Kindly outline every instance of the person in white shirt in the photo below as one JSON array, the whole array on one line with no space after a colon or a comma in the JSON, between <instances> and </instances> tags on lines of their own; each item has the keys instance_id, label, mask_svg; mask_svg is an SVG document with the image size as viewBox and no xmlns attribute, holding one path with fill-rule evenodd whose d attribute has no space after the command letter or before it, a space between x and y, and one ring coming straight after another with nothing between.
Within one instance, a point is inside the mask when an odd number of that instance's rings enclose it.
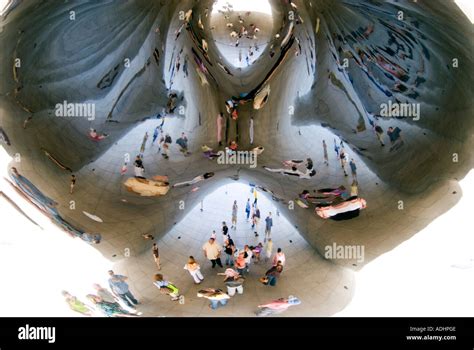
<instances>
[{"instance_id":1,"label":"person in white shirt","mask_svg":"<svg viewBox=\"0 0 474 350\"><path fill-rule=\"evenodd\" d=\"M277 266L278 261L280 261L283 266L285 265L286 258L284 253L283 253L281 248L279 248L278 247L277 252L274 256L272 262L273 266Z\"/></svg>"},{"instance_id":2,"label":"person in white shirt","mask_svg":"<svg viewBox=\"0 0 474 350\"><path fill-rule=\"evenodd\" d=\"M223 267L220 257L222 249L220 245L216 242L214 238L210 238L209 241L204 244L202 248L204 252L204 256L209 260L210 260L212 264L212 268L213 268L217 265L221 266L219 267Z\"/></svg>"}]
</instances>

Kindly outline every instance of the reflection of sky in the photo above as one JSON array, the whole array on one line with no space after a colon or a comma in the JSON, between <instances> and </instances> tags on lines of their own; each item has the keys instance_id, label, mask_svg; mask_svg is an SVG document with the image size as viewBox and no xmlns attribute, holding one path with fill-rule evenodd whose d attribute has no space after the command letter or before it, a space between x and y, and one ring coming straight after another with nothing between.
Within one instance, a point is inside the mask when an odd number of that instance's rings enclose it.
<instances>
[{"instance_id":1,"label":"reflection of sky","mask_svg":"<svg viewBox=\"0 0 474 350\"><path fill-rule=\"evenodd\" d=\"M257 12L261 12L267 14L271 14L271 6L268 0L217 0L213 6L212 13L216 13L220 10L224 10L223 7L227 7L228 4L230 4L234 11L241 11L248 12L246 11Z\"/></svg>"},{"instance_id":2,"label":"reflection of sky","mask_svg":"<svg viewBox=\"0 0 474 350\"><path fill-rule=\"evenodd\" d=\"M268 0L240 0L236 1L218 0L213 7L212 14L215 16L224 16L219 10L231 16L229 20L224 21L234 23L234 28L224 28L225 32L229 34L225 39L219 38L214 38L215 43L222 56L235 67L240 68L250 66L265 50L269 39L267 34L256 19L256 16L247 17L246 12L251 12L252 14L259 13L267 22L268 16L272 16L272 9ZM256 34L257 39L248 39L245 35L240 38L238 47L235 46L237 39L229 36L233 30L238 32L242 25L250 32L249 23L254 23L261 31ZM235 26L239 14L247 21L241 25ZM232 12L229 12L227 6L229 2L232 6ZM255 50L255 44L258 44L258 51ZM251 47L252 55L250 55L249 48ZM217 30L221 31L223 28Z\"/></svg>"}]
</instances>

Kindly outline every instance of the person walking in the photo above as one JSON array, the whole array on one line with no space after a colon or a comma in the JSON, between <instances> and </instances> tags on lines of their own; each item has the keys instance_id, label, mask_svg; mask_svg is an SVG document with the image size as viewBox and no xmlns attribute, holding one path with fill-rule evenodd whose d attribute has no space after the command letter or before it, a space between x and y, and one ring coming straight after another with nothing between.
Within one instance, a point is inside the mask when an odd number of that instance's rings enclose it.
<instances>
[{"instance_id":1,"label":"person walking","mask_svg":"<svg viewBox=\"0 0 474 350\"><path fill-rule=\"evenodd\" d=\"M224 116L222 112L220 112L217 116L217 139L219 146L222 146L222 133L224 121Z\"/></svg>"},{"instance_id":2,"label":"person walking","mask_svg":"<svg viewBox=\"0 0 474 350\"><path fill-rule=\"evenodd\" d=\"M284 253L283 253L281 248L279 248L278 247L277 252L274 256L272 260L272 265L275 266L280 262L282 266L284 266L286 261L286 258Z\"/></svg>"},{"instance_id":3,"label":"person walking","mask_svg":"<svg viewBox=\"0 0 474 350\"><path fill-rule=\"evenodd\" d=\"M160 262L159 251L158 247L156 243L153 243L152 252L154 260L157 266L158 270L161 270Z\"/></svg>"},{"instance_id":4,"label":"person walking","mask_svg":"<svg viewBox=\"0 0 474 350\"><path fill-rule=\"evenodd\" d=\"M232 224L231 228L236 229L237 219L238 208L237 201L235 200L232 207Z\"/></svg>"},{"instance_id":5,"label":"person walking","mask_svg":"<svg viewBox=\"0 0 474 350\"><path fill-rule=\"evenodd\" d=\"M245 209L247 223L249 221L250 213L251 210L250 199L248 198Z\"/></svg>"},{"instance_id":6,"label":"person walking","mask_svg":"<svg viewBox=\"0 0 474 350\"><path fill-rule=\"evenodd\" d=\"M188 271L193 278L195 283L196 284L200 284L204 278L200 270L200 266L195 260L193 256L190 256L187 263L185 264L184 269L188 270Z\"/></svg>"},{"instance_id":7,"label":"person walking","mask_svg":"<svg viewBox=\"0 0 474 350\"><path fill-rule=\"evenodd\" d=\"M128 285L125 281L129 278L122 275L116 275L112 269L108 271L110 277L108 281L110 288L114 294L128 305L129 307L134 308L139 302L133 295L129 289Z\"/></svg>"},{"instance_id":8,"label":"person walking","mask_svg":"<svg viewBox=\"0 0 474 350\"><path fill-rule=\"evenodd\" d=\"M211 261L212 265L212 269L213 268L217 265L221 266L219 267L223 267L220 257L222 248L221 247L213 238L210 238L203 246L202 248L204 253L204 255L207 259Z\"/></svg>"},{"instance_id":9,"label":"person walking","mask_svg":"<svg viewBox=\"0 0 474 350\"><path fill-rule=\"evenodd\" d=\"M228 237L224 242L224 251L226 255L226 259L225 262L226 266L232 266L233 264L234 255L235 251L235 246L233 240L232 240L229 235Z\"/></svg>"},{"instance_id":10,"label":"person walking","mask_svg":"<svg viewBox=\"0 0 474 350\"><path fill-rule=\"evenodd\" d=\"M355 162L353 158L351 158L349 165L350 165L351 171L352 176L353 180L357 181L357 168Z\"/></svg>"},{"instance_id":11,"label":"person walking","mask_svg":"<svg viewBox=\"0 0 474 350\"><path fill-rule=\"evenodd\" d=\"M76 177L73 173L71 176L70 183L70 194L72 194L76 183Z\"/></svg>"},{"instance_id":12,"label":"person walking","mask_svg":"<svg viewBox=\"0 0 474 350\"><path fill-rule=\"evenodd\" d=\"M322 141L323 146L324 162L327 166L328 164L328 157L327 146L325 140Z\"/></svg>"},{"instance_id":13,"label":"person walking","mask_svg":"<svg viewBox=\"0 0 474 350\"><path fill-rule=\"evenodd\" d=\"M264 244L269 237L270 239L271 234L271 230L273 225L273 221L271 216L271 212L269 212L269 213L265 220L266 225L265 228L265 233Z\"/></svg>"}]
</instances>

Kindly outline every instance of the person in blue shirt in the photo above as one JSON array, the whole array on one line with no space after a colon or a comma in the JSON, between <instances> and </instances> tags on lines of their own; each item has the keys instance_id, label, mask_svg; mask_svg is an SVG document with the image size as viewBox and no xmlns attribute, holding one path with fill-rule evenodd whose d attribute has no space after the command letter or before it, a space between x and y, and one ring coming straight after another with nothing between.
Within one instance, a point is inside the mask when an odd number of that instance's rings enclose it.
<instances>
[{"instance_id":1,"label":"person in blue shirt","mask_svg":"<svg viewBox=\"0 0 474 350\"><path fill-rule=\"evenodd\" d=\"M353 179L354 180L356 181L357 179L357 169L356 165L354 161L354 159L351 159L349 164L350 166Z\"/></svg>"},{"instance_id":2,"label":"person in blue shirt","mask_svg":"<svg viewBox=\"0 0 474 350\"><path fill-rule=\"evenodd\" d=\"M139 303L130 291L128 285L125 281L128 277L121 275L117 275L110 269L108 272L110 276L109 281L109 286L113 293L122 300L130 307L135 308L133 307Z\"/></svg>"},{"instance_id":3,"label":"person in blue shirt","mask_svg":"<svg viewBox=\"0 0 474 350\"><path fill-rule=\"evenodd\" d=\"M269 213L265 220L266 225L265 230L265 235L264 242L266 242L267 238L270 238L271 234L271 229L273 225L273 221L271 216L271 212L269 212Z\"/></svg>"}]
</instances>

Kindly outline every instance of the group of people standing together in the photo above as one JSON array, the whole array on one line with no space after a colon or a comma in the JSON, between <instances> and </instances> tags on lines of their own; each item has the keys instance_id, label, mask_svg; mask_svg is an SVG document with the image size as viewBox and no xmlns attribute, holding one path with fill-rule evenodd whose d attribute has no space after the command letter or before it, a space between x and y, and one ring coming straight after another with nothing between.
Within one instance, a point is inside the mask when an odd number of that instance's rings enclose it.
<instances>
[{"instance_id":1,"label":"group of people standing together","mask_svg":"<svg viewBox=\"0 0 474 350\"><path fill-rule=\"evenodd\" d=\"M250 273L251 264L259 264L262 260L266 262L270 260L271 264L263 276L255 276L262 283L269 286L276 286L278 279L283 271L286 260L285 254L280 247L272 258L273 243L270 237L272 222L271 213L266 217L265 246L260 242L254 246L246 244L239 250L231 236L231 232L237 229L238 204L235 200L232 206L231 224L230 228L224 220L222 223L220 239L214 229L209 238L202 246L203 255L211 264L212 269L217 267L225 269L218 272L217 275L223 276L223 282L226 288L226 292L219 288L208 288L199 290L196 296L205 298L210 301L209 307L213 309L226 305L229 299L235 295L244 293L244 284ZM179 290L172 282L165 280L161 274L154 274L154 285L159 288L161 292L170 296L172 300L180 300ZM194 256L190 256L184 267L190 275L196 285L201 284L205 278L201 270L201 266ZM246 218L249 223L251 211L256 218L258 209L255 201L251 206L249 197L245 209ZM157 244L153 244L153 255L158 268L161 269ZM252 227L256 230L255 220L252 220ZM225 268L221 259L225 257ZM287 297L280 300L288 301ZM291 301L287 306L293 305Z\"/></svg>"}]
</instances>

